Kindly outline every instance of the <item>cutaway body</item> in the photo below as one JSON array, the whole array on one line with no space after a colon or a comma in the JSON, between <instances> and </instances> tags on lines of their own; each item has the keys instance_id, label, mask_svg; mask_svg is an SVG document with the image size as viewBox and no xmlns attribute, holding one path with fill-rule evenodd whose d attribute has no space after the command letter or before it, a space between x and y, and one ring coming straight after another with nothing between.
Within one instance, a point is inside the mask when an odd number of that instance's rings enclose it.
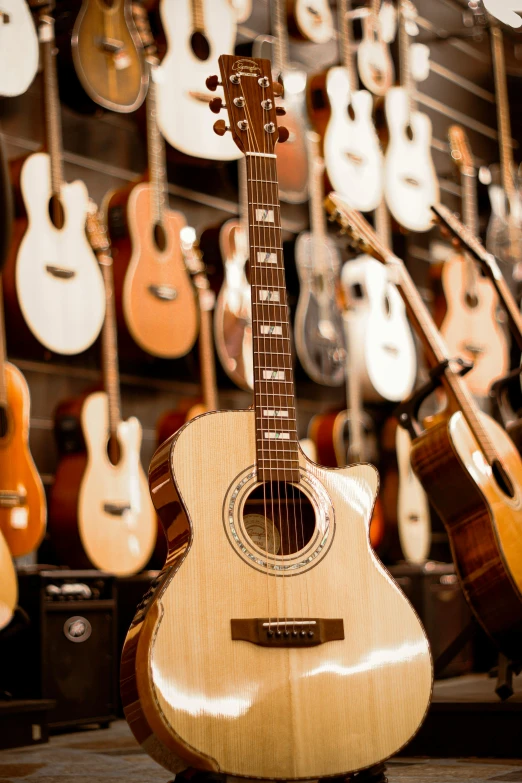
<instances>
[{"instance_id":1,"label":"cutaway body","mask_svg":"<svg viewBox=\"0 0 522 783\"><path fill-rule=\"evenodd\" d=\"M26 0L2 0L0 8L0 96L15 96L20 95L28 89L36 74L38 68L39 54L38 39L30 9Z\"/></svg>"},{"instance_id":2,"label":"cutaway body","mask_svg":"<svg viewBox=\"0 0 522 783\"><path fill-rule=\"evenodd\" d=\"M28 227L20 245L16 261L16 289L21 310L32 332L45 347L57 353L68 355L80 353L92 345L101 329L105 312L105 299L102 276L96 259L89 245L85 232L85 223L88 206L88 195L84 182L78 181L62 185L60 195L60 203L63 209L65 221L61 229L56 228L49 216L49 204L52 194L49 156L45 153L35 153L25 160L21 175L21 189L28 216Z\"/></svg>"},{"instance_id":3,"label":"cutaway body","mask_svg":"<svg viewBox=\"0 0 522 783\"><path fill-rule=\"evenodd\" d=\"M21 372L12 364L6 362L3 366L6 385L7 406L2 412L2 429L0 433L0 530L13 556L18 557L28 554L36 549L42 541L46 525L46 502L43 486L29 449L29 432L30 398L28 386Z\"/></svg>"},{"instance_id":4,"label":"cutaway body","mask_svg":"<svg viewBox=\"0 0 522 783\"><path fill-rule=\"evenodd\" d=\"M122 697L127 719L140 744L160 763L175 773L189 767L245 777L282 780L320 778L365 768L393 754L413 736L424 716L430 699L432 675L428 643L419 621L405 598L370 549L368 527L377 489L377 471L367 464L339 470L320 468L300 453L301 488L310 498L317 518L311 539L304 549L285 557L264 552L246 534L241 508L246 494L255 483L255 420L253 411L209 413L192 421L157 451L150 469L151 494L166 530L169 552L164 579L145 609L139 612L125 642L122 663ZM344 639L311 646L276 649L233 638L231 619L272 617L337 619L344 629Z\"/></svg>"}]
</instances>

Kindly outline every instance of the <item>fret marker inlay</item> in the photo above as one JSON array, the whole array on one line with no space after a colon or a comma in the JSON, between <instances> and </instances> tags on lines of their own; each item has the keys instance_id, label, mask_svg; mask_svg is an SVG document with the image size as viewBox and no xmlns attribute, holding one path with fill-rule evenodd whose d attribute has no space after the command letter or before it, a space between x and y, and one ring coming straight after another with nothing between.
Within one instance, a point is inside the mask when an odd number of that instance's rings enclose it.
<instances>
[{"instance_id":1,"label":"fret marker inlay","mask_svg":"<svg viewBox=\"0 0 522 783\"><path fill-rule=\"evenodd\" d=\"M274 223L274 209L255 209L255 215L256 221L260 222L269 223Z\"/></svg>"},{"instance_id":2,"label":"fret marker inlay","mask_svg":"<svg viewBox=\"0 0 522 783\"><path fill-rule=\"evenodd\" d=\"M263 380L285 380L285 372L282 370L263 370Z\"/></svg>"},{"instance_id":3,"label":"fret marker inlay","mask_svg":"<svg viewBox=\"0 0 522 783\"><path fill-rule=\"evenodd\" d=\"M260 332L262 335L277 336L282 336L282 326L274 325L260 324Z\"/></svg>"},{"instance_id":4,"label":"fret marker inlay","mask_svg":"<svg viewBox=\"0 0 522 783\"><path fill-rule=\"evenodd\" d=\"M259 297L260 301L263 301L279 303L280 301L280 295L279 291L269 290L265 290L261 289L259 292Z\"/></svg>"},{"instance_id":5,"label":"fret marker inlay","mask_svg":"<svg viewBox=\"0 0 522 783\"><path fill-rule=\"evenodd\" d=\"M287 409L267 409L262 412L265 417L288 418L289 414Z\"/></svg>"},{"instance_id":6,"label":"fret marker inlay","mask_svg":"<svg viewBox=\"0 0 522 783\"><path fill-rule=\"evenodd\" d=\"M277 264L277 254L272 252L268 252L258 251L257 255L257 259L258 263L264 263Z\"/></svg>"},{"instance_id":7,"label":"fret marker inlay","mask_svg":"<svg viewBox=\"0 0 522 783\"><path fill-rule=\"evenodd\" d=\"M289 440L291 435L287 432L278 432L270 431L264 433L264 437L267 439L274 439Z\"/></svg>"}]
</instances>

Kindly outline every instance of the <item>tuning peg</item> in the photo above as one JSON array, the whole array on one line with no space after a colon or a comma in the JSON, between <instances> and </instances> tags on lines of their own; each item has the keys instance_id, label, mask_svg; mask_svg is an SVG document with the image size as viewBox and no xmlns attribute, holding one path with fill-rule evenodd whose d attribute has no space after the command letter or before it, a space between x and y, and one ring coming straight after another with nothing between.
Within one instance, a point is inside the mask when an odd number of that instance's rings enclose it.
<instances>
[{"instance_id":1,"label":"tuning peg","mask_svg":"<svg viewBox=\"0 0 522 783\"><path fill-rule=\"evenodd\" d=\"M283 143L287 141L290 135L289 131L286 127L280 126L278 129L278 139L279 143Z\"/></svg>"},{"instance_id":2,"label":"tuning peg","mask_svg":"<svg viewBox=\"0 0 522 783\"><path fill-rule=\"evenodd\" d=\"M217 75L211 75L213 76L209 76L206 80L206 86L208 90L213 92L218 88L216 87L221 85L221 83Z\"/></svg>"},{"instance_id":3,"label":"tuning peg","mask_svg":"<svg viewBox=\"0 0 522 783\"><path fill-rule=\"evenodd\" d=\"M220 119L215 122L213 126L213 129L216 134L220 136L224 136L225 133L230 130L230 128L226 126L226 124L224 120Z\"/></svg>"},{"instance_id":4,"label":"tuning peg","mask_svg":"<svg viewBox=\"0 0 522 783\"><path fill-rule=\"evenodd\" d=\"M278 116L282 116L286 115L286 110L284 107L280 106L276 106L276 110L275 108L276 114Z\"/></svg>"},{"instance_id":5,"label":"tuning peg","mask_svg":"<svg viewBox=\"0 0 522 783\"><path fill-rule=\"evenodd\" d=\"M226 108L221 97L216 97L209 101L209 107L212 112L216 114L220 112L222 108Z\"/></svg>"},{"instance_id":6,"label":"tuning peg","mask_svg":"<svg viewBox=\"0 0 522 783\"><path fill-rule=\"evenodd\" d=\"M282 97L284 92L284 88L283 85L278 82L273 82L273 88L274 96L277 97Z\"/></svg>"}]
</instances>

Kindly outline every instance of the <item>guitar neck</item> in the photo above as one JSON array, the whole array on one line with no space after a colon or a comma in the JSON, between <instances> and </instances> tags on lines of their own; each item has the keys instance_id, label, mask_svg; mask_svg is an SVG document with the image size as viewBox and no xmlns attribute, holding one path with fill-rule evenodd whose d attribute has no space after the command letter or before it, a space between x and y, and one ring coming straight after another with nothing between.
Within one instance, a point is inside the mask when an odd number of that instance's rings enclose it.
<instances>
[{"instance_id":1,"label":"guitar neck","mask_svg":"<svg viewBox=\"0 0 522 783\"><path fill-rule=\"evenodd\" d=\"M39 34L42 50L44 85L44 96L46 127L46 140L51 162L51 178L53 195L59 194L64 181L63 165L62 134L60 107L57 82L56 61L56 52L54 34L54 19L50 16L45 15L40 18Z\"/></svg>"},{"instance_id":2,"label":"guitar neck","mask_svg":"<svg viewBox=\"0 0 522 783\"><path fill-rule=\"evenodd\" d=\"M241 157L238 162L238 173L239 195L239 223L246 243L248 243L249 230L248 223L248 189L247 182L246 161L244 157Z\"/></svg>"},{"instance_id":3,"label":"guitar neck","mask_svg":"<svg viewBox=\"0 0 522 783\"><path fill-rule=\"evenodd\" d=\"M194 283L197 288L200 306L200 324L199 347L201 379L204 406L206 411L212 411L218 409L218 399L213 341L212 309L214 302L214 296L205 273L202 271L194 276Z\"/></svg>"},{"instance_id":4,"label":"guitar neck","mask_svg":"<svg viewBox=\"0 0 522 783\"><path fill-rule=\"evenodd\" d=\"M415 87L411 69L411 43L408 28L406 5L404 0L401 0L400 9L399 42L399 54L400 64L401 84L403 88L407 93L410 114L416 111L416 100L414 95Z\"/></svg>"},{"instance_id":5,"label":"guitar neck","mask_svg":"<svg viewBox=\"0 0 522 783\"><path fill-rule=\"evenodd\" d=\"M361 385L356 354L357 349L353 334L354 322L357 317L353 309L349 308L343 314L343 320L347 357L353 357L347 368L347 409L349 413L349 451L350 461L362 462L364 458L363 451L362 410Z\"/></svg>"},{"instance_id":6,"label":"guitar neck","mask_svg":"<svg viewBox=\"0 0 522 783\"><path fill-rule=\"evenodd\" d=\"M512 198L515 193L515 185L513 177L514 168L508 94L503 37L500 27L492 26L491 30L493 62L497 103L497 118L499 133L499 139L502 179L503 188L508 198Z\"/></svg>"},{"instance_id":7,"label":"guitar neck","mask_svg":"<svg viewBox=\"0 0 522 783\"><path fill-rule=\"evenodd\" d=\"M152 202L152 221L155 226L162 222L165 206L168 204L165 159L165 144L157 123L157 96L155 78L158 63L150 65L150 77L147 98L147 138L149 169L153 195Z\"/></svg>"},{"instance_id":8,"label":"guitar neck","mask_svg":"<svg viewBox=\"0 0 522 783\"><path fill-rule=\"evenodd\" d=\"M461 180L463 192L462 198L463 208L463 216L465 225L469 228L473 235L478 236L479 232L478 210L477 197L477 184L476 173L474 169L463 169L461 172Z\"/></svg>"},{"instance_id":9,"label":"guitar neck","mask_svg":"<svg viewBox=\"0 0 522 783\"><path fill-rule=\"evenodd\" d=\"M2 284L2 278L0 274L0 405L5 407L7 404L7 389L5 373L5 364L7 360L5 334L4 304Z\"/></svg>"},{"instance_id":10,"label":"guitar neck","mask_svg":"<svg viewBox=\"0 0 522 783\"><path fill-rule=\"evenodd\" d=\"M271 15L272 33L275 39L274 46L274 50L273 65L275 73L278 75L286 69L288 64L288 36L284 0L271 0Z\"/></svg>"},{"instance_id":11,"label":"guitar neck","mask_svg":"<svg viewBox=\"0 0 522 783\"><path fill-rule=\"evenodd\" d=\"M121 401L117 346L117 335L112 258L108 253L102 253L99 257L104 282L106 299L106 311L102 334L102 358L105 390L108 396L109 408L109 429L112 436L116 436L118 425L121 421Z\"/></svg>"},{"instance_id":12,"label":"guitar neck","mask_svg":"<svg viewBox=\"0 0 522 783\"><path fill-rule=\"evenodd\" d=\"M323 206L324 196L324 188L323 184L324 172L324 161L320 154L320 135L310 130L307 135L309 174L310 210L310 222L312 235L319 240L324 240L326 236L326 219Z\"/></svg>"},{"instance_id":13,"label":"guitar neck","mask_svg":"<svg viewBox=\"0 0 522 783\"><path fill-rule=\"evenodd\" d=\"M377 235L382 243L386 248L391 249L393 245L390 214L388 208L384 199L383 198L375 211L375 224Z\"/></svg>"},{"instance_id":14,"label":"guitar neck","mask_svg":"<svg viewBox=\"0 0 522 783\"><path fill-rule=\"evenodd\" d=\"M258 481L299 481L299 451L296 427L296 415L291 346L283 256L276 158L275 154L249 153L246 159L248 186L250 239L250 254L254 372L254 400L256 427L256 444Z\"/></svg>"},{"instance_id":15,"label":"guitar neck","mask_svg":"<svg viewBox=\"0 0 522 783\"><path fill-rule=\"evenodd\" d=\"M358 83L354 58L354 49L352 23L349 14L351 11L351 0L338 0L338 24L340 40L340 50L342 63L348 73L351 92L357 91Z\"/></svg>"},{"instance_id":16,"label":"guitar neck","mask_svg":"<svg viewBox=\"0 0 522 783\"><path fill-rule=\"evenodd\" d=\"M204 0L191 0L192 22L194 31L205 33L205 25L204 4Z\"/></svg>"}]
</instances>

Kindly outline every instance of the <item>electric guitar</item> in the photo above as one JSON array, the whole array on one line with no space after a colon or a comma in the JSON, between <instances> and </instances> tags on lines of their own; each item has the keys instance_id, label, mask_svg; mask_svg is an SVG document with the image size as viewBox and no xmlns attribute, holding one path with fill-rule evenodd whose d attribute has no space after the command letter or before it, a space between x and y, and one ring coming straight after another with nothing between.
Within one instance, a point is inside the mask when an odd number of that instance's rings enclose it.
<instances>
[{"instance_id":1,"label":"electric guitar","mask_svg":"<svg viewBox=\"0 0 522 783\"><path fill-rule=\"evenodd\" d=\"M156 452L150 468L151 494L168 535L169 553L162 575L135 617L124 646L121 673L122 699L128 723L143 748L170 770L203 769L225 775L286 781L344 775L379 762L407 743L424 718L431 696L432 674L427 638L409 603L371 550L367 531L377 489L377 472L369 464L329 470L309 461L298 447L291 349L278 203L276 141L289 133L277 126L270 60L254 59L244 71L240 57L223 55L219 60L232 137L247 158L254 355L254 410L210 412L189 422ZM391 720L374 721L376 709ZM226 122L218 119L216 130L221 134Z\"/></svg>"},{"instance_id":2,"label":"electric guitar","mask_svg":"<svg viewBox=\"0 0 522 783\"><path fill-rule=\"evenodd\" d=\"M218 356L227 375L241 388L248 390L253 389L253 370L251 308L251 292L246 273L246 266L249 251L248 238L248 210L246 173L244 159L239 160L239 218L227 221L220 230L219 241L224 270L224 280L217 297L214 313L214 334Z\"/></svg>"},{"instance_id":3,"label":"electric guitar","mask_svg":"<svg viewBox=\"0 0 522 783\"><path fill-rule=\"evenodd\" d=\"M488 251L510 266L515 280L519 279L521 275L522 249L522 202L520 184L517 179L513 155L509 101L507 87L506 69L502 29L492 24L490 31L492 46L497 108L502 186L490 185L489 192L492 210L487 232L486 243Z\"/></svg>"},{"instance_id":4,"label":"electric guitar","mask_svg":"<svg viewBox=\"0 0 522 783\"><path fill-rule=\"evenodd\" d=\"M325 87L331 112L324 133L324 156L328 178L334 189L344 194L353 206L363 211L370 211L376 208L382 199L383 185L383 158L376 130L372 120L373 98L367 90L357 90L357 76L354 58L354 47L348 8L348 0L339 0L339 33L343 65L327 70Z\"/></svg>"},{"instance_id":5,"label":"electric guitar","mask_svg":"<svg viewBox=\"0 0 522 783\"><path fill-rule=\"evenodd\" d=\"M388 207L394 218L408 230L421 232L429 230L432 224L430 206L439 200L439 186L431 154L432 125L428 115L418 111L415 96L415 85L412 73L410 36L419 32L416 22L417 12L415 6L408 0L400 0L400 45L401 87L393 87L386 93L385 104L386 118L389 131L389 143L386 151L384 171L384 193Z\"/></svg>"},{"instance_id":6,"label":"electric guitar","mask_svg":"<svg viewBox=\"0 0 522 783\"><path fill-rule=\"evenodd\" d=\"M326 43L332 39L334 33L332 13L327 0L287 0L287 19L289 32L298 39L319 43Z\"/></svg>"},{"instance_id":7,"label":"electric guitar","mask_svg":"<svg viewBox=\"0 0 522 783\"><path fill-rule=\"evenodd\" d=\"M37 73L39 57L39 45L34 23L31 12L26 0L2 0L0 7L0 96L17 96L23 94L29 87Z\"/></svg>"},{"instance_id":8,"label":"electric guitar","mask_svg":"<svg viewBox=\"0 0 522 783\"><path fill-rule=\"evenodd\" d=\"M51 16L42 15L39 24L39 36L41 40L44 72L45 114L48 152L34 153L25 160L21 172L21 191L28 218L28 226L17 253L15 264L15 281L18 300L23 316L34 335L48 350L67 355L80 353L92 345L101 330L105 309L103 279L95 257L85 235L85 223L88 206L88 196L85 184L80 181L65 183L63 171L61 123L56 77L54 37L54 21Z\"/></svg>"},{"instance_id":9,"label":"electric guitar","mask_svg":"<svg viewBox=\"0 0 522 783\"><path fill-rule=\"evenodd\" d=\"M12 620L18 600L18 585L16 573L9 548L1 532L0 533L0 631L7 627Z\"/></svg>"},{"instance_id":10,"label":"electric guitar","mask_svg":"<svg viewBox=\"0 0 522 783\"><path fill-rule=\"evenodd\" d=\"M217 66L217 56L220 51L233 51L236 37L236 17L234 9L228 0L160 0L160 15L167 42L167 51L158 70L156 87L157 97L157 120L162 134L170 144L187 155L215 160L230 160L239 158L238 150L229 138L221 144L215 137L208 114L208 105L213 96L205 88L205 79Z\"/></svg>"},{"instance_id":11,"label":"electric guitar","mask_svg":"<svg viewBox=\"0 0 522 783\"><path fill-rule=\"evenodd\" d=\"M367 15L363 17L363 36L357 51L357 64L361 80L365 87L377 96L384 96L393 83L394 77L394 69L388 44L384 39L382 28L382 18L380 13L381 5L381 0L370 0Z\"/></svg>"},{"instance_id":12,"label":"electric guitar","mask_svg":"<svg viewBox=\"0 0 522 783\"><path fill-rule=\"evenodd\" d=\"M499 424L478 409L462 377L462 365L452 360L430 314L403 263L384 246L362 216L353 210L336 194L331 194L326 207L355 240L389 267L421 341L431 370L430 382L402 408L399 421L408 425L414 440L411 455L412 467L445 525L450 541L453 557L464 593L477 618L505 655L515 661L519 660L522 640L522 538L519 533L522 522L522 460L512 441ZM440 384L447 397L447 407L442 415L437 415L423 428L417 418L420 404Z\"/></svg>"},{"instance_id":13,"label":"electric guitar","mask_svg":"<svg viewBox=\"0 0 522 783\"><path fill-rule=\"evenodd\" d=\"M186 227L186 221L182 213L169 209L165 161L164 142L156 122L157 110L156 100L158 67L156 58L151 55L147 58L150 71L149 89L147 99L147 133L149 168L149 180L123 190L110 193L105 201L104 208L110 230L115 260L115 289L118 312L122 313L125 324L134 341L149 354L164 358L175 358L185 355L192 347L196 338L199 324L195 293L186 268L182 247L181 236ZM123 211L125 211L129 237L114 228L113 216Z\"/></svg>"},{"instance_id":14,"label":"electric guitar","mask_svg":"<svg viewBox=\"0 0 522 783\"><path fill-rule=\"evenodd\" d=\"M42 541L46 526L46 503L44 489L30 452L29 444L30 395L27 383L18 368L8 362L6 356L3 311L2 289L0 281L0 532L14 557L24 556L34 551Z\"/></svg>"},{"instance_id":15,"label":"electric guitar","mask_svg":"<svg viewBox=\"0 0 522 783\"><path fill-rule=\"evenodd\" d=\"M142 103L146 95L148 83L148 71L145 65L141 40L133 18L131 0L84 0L74 26L72 37L73 60L78 77L84 89L91 99L106 109L125 113L135 111Z\"/></svg>"},{"instance_id":16,"label":"electric guitar","mask_svg":"<svg viewBox=\"0 0 522 783\"><path fill-rule=\"evenodd\" d=\"M296 352L306 372L315 382L329 386L338 386L344 382L345 354L342 319L337 301L337 293L341 263L340 254L333 239L328 236L323 206L324 194L323 178L324 172L324 162L320 155L320 136L310 130L307 134L308 148L311 231L302 232L297 239L295 251L295 260L300 283L300 290L295 317L294 332Z\"/></svg>"},{"instance_id":17,"label":"electric guitar","mask_svg":"<svg viewBox=\"0 0 522 783\"><path fill-rule=\"evenodd\" d=\"M466 383L473 394L485 397L494 381L506 374L509 366L508 346L505 335L497 319L498 298L490 281L479 276L474 260L467 254L464 259L460 254L447 260L442 267L442 285L447 308L440 330L451 356L460 356L467 361L473 363L473 368L466 376ZM449 131L450 144L453 158L460 170L463 193L462 209L465 223L476 237L479 233L476 188L476 174L473 160L465 132L460 126L452 126Z\"/></svg>"},{"instance_id":18,"label":"electric guitar","mask_svg":"<svg viewBox=\"0 0 522 783\"><path fill-rule=\"evenodd\" d=\"M50 502L53 542L62 562L73 568L92 567L121 576L134 574L143 569L149 560L156 540L156 522L153 508L148 495L146 479L140 462L141 426L136 417L122 420L117 351L116 323L110 247L105 230L98 219L96 206L92 205L87 221L87 231L103 272L107 307L103 333L103 361L105 390L89 394L83 401L81 409L81 426L87 452L64 455L57 469Z\"/></svg>"}]
</instances>

